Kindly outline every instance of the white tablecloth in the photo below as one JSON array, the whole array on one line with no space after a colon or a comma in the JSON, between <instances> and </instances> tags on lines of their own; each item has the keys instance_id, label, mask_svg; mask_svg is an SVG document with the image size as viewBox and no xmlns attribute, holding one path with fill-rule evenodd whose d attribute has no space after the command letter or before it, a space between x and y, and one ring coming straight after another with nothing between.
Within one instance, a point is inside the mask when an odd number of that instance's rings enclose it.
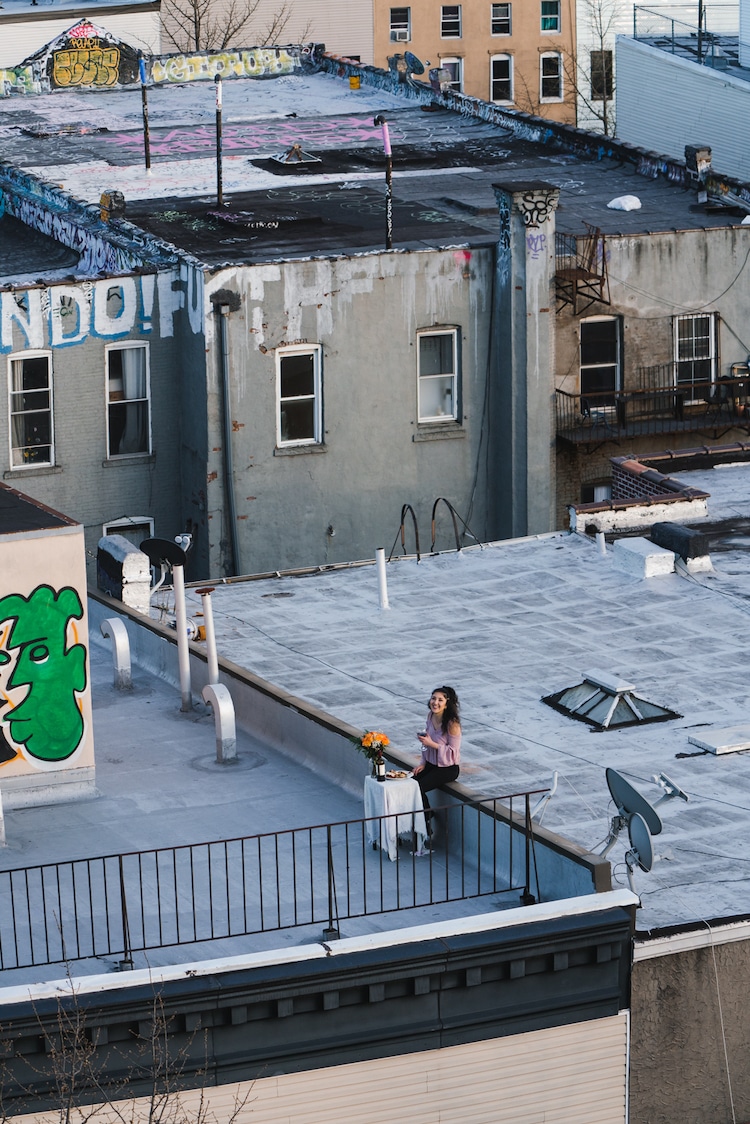
<instances>
[{"instance_id":1,"label":"white tablecloth","mask_svg":"<svg viewBox=\"0 0 750 1124\"><path fill-rule=\"evenodd\" d=\"M417 850L422 850L427 831L420 788L416 781L411 779L386 779L383 783L372 777L366 777L364 784L364 803L367 840L371 843L379 843L381 848L387 850L390 861L395 861L397 854L398 835L410 835L415 831L417 838Z\"/></svg>"}]
</instances>

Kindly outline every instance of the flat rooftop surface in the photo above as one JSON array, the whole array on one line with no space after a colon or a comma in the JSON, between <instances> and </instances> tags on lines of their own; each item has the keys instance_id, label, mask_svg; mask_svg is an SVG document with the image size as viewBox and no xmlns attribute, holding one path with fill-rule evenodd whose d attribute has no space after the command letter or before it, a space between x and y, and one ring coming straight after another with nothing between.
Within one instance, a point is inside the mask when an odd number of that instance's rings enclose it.
<instances>
[{"instance_id":1,"label":"flat rooftop surface","mask_svg":"<svg viewBox=\"0 0 750 1124\"><path fill-rule=\"evenodd\" d=\"M711 573L640 579L616 567L612 546L603 557L592 540L563 532L422 559L404 559L387 567L390 610L380 610L375 565L217 585L212 602L220 654L360 728L385 730L397 750L416 763L419 747L414 734L422 727L430 690L444 682L457 688L463 711L462 783L481 795L548 787L558 771L559 785L543 817L544 826L600 854L615 810L606 783L605 768L614 767L652 804L664 794L651 778L663 772L689 795L689 804L676 797L660 806L664 831L653 839L655 859L651 873L635 872L635 885L643 903L636 920L640 931L747 913L750 900L750 758L746 751L714 756L688 740L717 728L750 726L750 707L745 673L750 607L750 535L725 532ZM581 681L585 672L594 668L634 684L638 693L682 716L666 722L599 732L548 707L542 697ZM744 518L750 508L750 464L679 474L679 479L710 492L709 511L721 519ZM625 831L610 854L616 885L627 887ZM194 592L188 613L201 609Z\"/></svg>"},{"instance_id":2,"label":"flat rooftop surface","mask_svg":"<svg viewBox=\"0 0 750 1124\"><path fill-rule=\"evenodd\" d=\"M4 159L59 184L78 197L95 203L104 191L116 189L125 194L127 219L213 265L383 248L384 242L384 162L381 131L373 119L381 114L388 120L394 155L394 248L418 248L495 241L499 225L493 183L539 180L557 185L562 193L555 223L559 231L583 234L585 221L613 234L738 224L741 218L729 213L706 213L693 191L642 176L617 160L583 157L515 136L512 131L439 108L429 112L412 101L367 86L351 91L347 80L321 74L299 75L266 80L237 80L224 82L222 129L224 215L217 214L215 87L211 82L148 89L152 171L145 170L140 88L106 93L61 92L0 100L0 134ZM321 162L291 170L271 160L296 144ZM623 195L636 195L643 205L636 211L610 210L606 204Z\"/></svg>"}]
</instances>

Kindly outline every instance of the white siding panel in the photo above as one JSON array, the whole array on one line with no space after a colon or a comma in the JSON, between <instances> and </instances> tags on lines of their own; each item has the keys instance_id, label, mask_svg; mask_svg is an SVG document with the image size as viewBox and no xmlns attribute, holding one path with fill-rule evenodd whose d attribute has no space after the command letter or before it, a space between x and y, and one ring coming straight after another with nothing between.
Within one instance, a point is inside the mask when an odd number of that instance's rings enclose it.
<instances>
[{"instance_id":1,"label":"white siding panel","mask_svg":"<svg viewBox=\"0 0 750 1124\"><path fill-rule=\"evenodd\" d=\"M683 60L663 51L626 37L617 37L617 135L619 139L674 158L683 160L685 145L707 144L712 148L714 168L720 173L747 181L750 177L750 147L747 143L747 123L750 118L750 84L727 74Z\"/></svg>"},{"instance_id":2,"label":"white siding panel","mask_svg":"<svg viewBox=\"0 0 750 1124\"><path fill-rule=\"evenodd\" d=\"M332 1124L420 1124L626 1124L627 1096L628 1015L625 1011L617 1016L556 1028L429 1051L268 1078L180 1095L178 1108L184 1117L198 1119L200 1103L218 1121L234 1119L237 1124ZM14 1117L15 1124L54 1124L60 1114ZM86 1109L86 1120L98 1124L113 1121L112 1111ZM148 1101L134 1102L143 1111L132 1114L133 1121L147 1121Z\"/></svg>"},{"instance_id":3,"label":"white siding panel","mask_svg":"<svg viewBox=\"0 0 750 1124\"><path fill-rule=\"evenodd\" d=\"M24 23L7 22L0 19L0 67L12 68L17 66L27 58L75 25L79 20L68 15L59 19L32 21ZM161 32L159 12L148 11L125 14L103 13L92 20L95 24L138 49L150 53L158 54L161 50Z\"/></svg>"}]
</instances>

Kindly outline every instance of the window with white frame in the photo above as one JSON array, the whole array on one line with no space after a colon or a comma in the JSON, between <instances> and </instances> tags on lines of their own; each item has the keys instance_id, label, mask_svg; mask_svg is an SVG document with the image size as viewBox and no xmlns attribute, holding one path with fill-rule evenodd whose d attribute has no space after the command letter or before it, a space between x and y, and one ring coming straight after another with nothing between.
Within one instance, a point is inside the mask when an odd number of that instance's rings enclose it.
<instances>
[{"instance_id":1,"label":"window with white frame","mask_svg":"<svg viewBox=\"0 0 750 1124\"><path fill-rule=\"evenodd\" d=\"M491 5L491 32L492 36L509 35L512 33L512 7L511 3L499 3Z\"/></svg>"},{"instance_id":2,"label":"window with white frame","mask_svg":"<svg viewBox=\"0 0 750 1124\"><path fill-rule=\"evenodd\" d=\"M462 34L461 23L461 5L441 6L441 38L460 38Z\"/></svg>"},{"instance_id":3,"label":"window with white frame","mask_svg":"<svg viewBox=\"0 0 750 1124\"><path fill-rule=\"evenodd\" d=\"M103 536L119 535L125 538L135 546L139 548L143 540L154 536L154 519L146 516L134 516L122 518L105 523L102 528Z\"/></svg>"},{"instance_id":4,"label":"window with white frame","mask_svg":"<svg viewBox=\"0 0 750 1124\"><path fill-rule=\"evenodd\" d=\"M675 378L677 387L693 387L698 383L708 384L697 393L705 393L715 379L717 350L716 343L716 313L704 313L703 314L682 316L675 318L674 326L675 338Z\"/></svg>"},{"instance_id":5,"label":"window with white frame","mask_svg":"<svg viewBox=\"0 0 750 1124\"><path fill-rule=\"evenodd\" d=\"M561 25L560 0L541 0L541 31L546 32L559 32Z\"/></svg>"},{"instance_id":6,"label":"window with white frame","mask_svg":"<svg viewBox=\"0 0 750 1124\"><path fill-rule=\"evenodd\" d=\"M109 345L106 350L107 407L107 449L109 458L149 454L151 449L150 386L148 345L144 344Z\"/></svg>"},{"instance_id":7,"label":"window with white frame","mask_svg":"<svg viewBox=\"0 0 750 1124\"><path fill-rule=\"evenodd\" d=\"M490 100L494 102L513 102L514 98L513 91L513 58L509 55L498 55L491 58L491 79Z\"/></svg>"},{"instance_id":8,"label":"window with white frame","mask_svg":"<svg viewBox=\"0 0 750 1124\"><path fill-rule=\"evenodd\" d=\"M619 317L593 317L580 321L580 381L582 405L582 412L586 413L598 407L615 406L615 393L621 387L621 323Z\"/></svg>"},{"instance_id":9,"label":"window with white frame","mask_svg":"<svg viewBox=\"0 0 750 1124\"><path fill-rule=\"evenodd\" d=\"M548 53L540 56L540 97L542 102L557 101L562 100L562 65L560 53Z\"/></svg>"},{"instance_id":10,"label":"window with white frame","mask_svg":"<svg viewBox=\"0 0 750 1124\"><path fill-rule=\"evenodd\" d=\"M10 463L12 469L54 464L53 404L52 397L52 358L49 352L28 352L10 356L8 369L9 385Z\"/></svg>"},{"instance_id":11,"label":"window with white frame","mask_svg":"<svg viewBox=\"0 0 750 1124\"><path fill-rule=\"evenodd\" d=\"M410 7L390 8L390 40L398 42L406 42L410 40L411 36L411 11Z\"/></svg>"},{"instance_id":12,"label":"window with white frame","mask_svg":"<svg viewBox=\"0 0 750 1124\"><path fill-rule=\"evenodd\" d=\"M457 92L462 92L463 78L463 59L456 57L440 59L440 67L449 72L449 87Z\"/></svg>"},{"instance_id":13,"label":"window with white frame","mask_svg":"<svg viewBox=\"0 0 750 1124\"><path fill-rule=\"evenodd\" d=\"M452 421L458 419L458 328L446 329L442 328L422 331L418 335L418 421L430 423Z\"/></svg>"},{"instance_id":14,"label":"window with white frame","mask_svg":"<svg viewBox=\"0 0 750 1124\"><path fill-rule=\"evenodd\" d=\"M277 445L282 446L320 444L322 440L321 365L321 347L305 345L280 349L276 351L277 373Z\"/></svg>"}]
</instances>

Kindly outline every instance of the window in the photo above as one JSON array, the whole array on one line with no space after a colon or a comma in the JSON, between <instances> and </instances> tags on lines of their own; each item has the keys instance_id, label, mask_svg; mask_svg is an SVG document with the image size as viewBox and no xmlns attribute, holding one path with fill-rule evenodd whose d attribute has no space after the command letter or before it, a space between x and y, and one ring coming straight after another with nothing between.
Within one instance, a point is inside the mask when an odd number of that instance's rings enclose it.
<instances>
[{"instance_id":1,"label":"window","mask_svg":"<svg viewBox=\"0 0 750 1124\"><path fill-rule=\"evenodd\" d=\"M512 31L511 16L511 11L512 5L508 3L491 4L491 35L510 35Z\"/></svg>"},{"instance_id":2,"label":"window","mask_svg":"<svg viewBox=\"0 0 750 1124\"><path fill-rule=\"evenodd\" d=\"M590 503L602 503L610 500L612 492L611 480L589 483L581 485L581 502L585 504Z\"/></svg>"},{"instance_id":3,"label":"window","mask_svg":"<svg viewBox=\"0 0 750 1124\"><path fill-rule=\"evenodd\" d=\"M590 52L590 95L592 100L611 100L613 96L613 54L611 50L596 50Z\"/></svg>"},{"instance_id":4,"label":"window","mask_svg":"<svg viewBox=\"0 0 750 1124\"><path fill-rule=\"evenodd\" d=\"M10 462L12 469L54 464L51 355L47 353L32 352L9 358Z\"/></svg>"},{"instance_id":5,"label":"window","mask_svg":"<svg viewBox=\"0 0 750 1124\"><path fill-rule=\"evenodd\" d=\"M390 41L404 42L409 41L411 37L410 18L410 7L390 8Z\"/></svg>"},{"instance_id":6,"label":"window","mask_svg":"<svg viewBox=\"0 0 750 1124\"><path fill-rule=\"evenodd\" d=\"M458 329L422 331L418 336L418 422L443 422L458 419Z\"/></svg>"},{"instance_id":7,"label":"window","mask_svg":"<svg viewBox=\"0 0 750 1124\"><path fill-rule=\"evenodd\" d=\"M108 457L117 457L151 453L148 347L144 344L132 345L114 345L106 348L107 386L107 427Z\"/></svg>"},{"instance_id":8,"label":"window","mask_svg":"<svg viewBox=\"0 0 750 1124\"><path fill-rule=\"evenodd\" d=\"M604 406L613 406L615 402L615 393L620 387L620 320L615 317L599 317L580 321L580 380L582 404L588 410Z\"/></svg>"},{"instance_id":9,"label":"window","mask_svg":"<svg viewBox=\"0 0 750 1124\"><path fill-rule=\"evenodd\" d=\"M442 6L441 11L441 38L460 38L462 33L461 28L461 5L455 5L453 6Z\"/></svg>"},{"instance_id":10,"label":"window","mask_svg":"<svg viewBox=\"0 0 750 1124\"><path fill-rule=\"evenodd\" d=\"M449 83L450 88L458 93L462 92L462 82L463 60L459 58L447 58L440 60L440 66L449 73L450 78Z\"/></svg>"},{"instance_id":11,"label":"window","mask_svg":"<svg viewBox=\"0 0 750 1124\"><path fill-rule=\"evenodd\" d=\"M560 0L541 0L541 31L546 32L559 32L561 23L560 18Z\"/></svg>"},{"instance_id":12,"label":"window","mask_svg":"<svg viewBox=\"0 0 750 1124\"><path fill-rule=\"evenodd\" d=\"M513 69L511 56L505 55L491 57L491 81L490 100L494 102L513 102Z\"/></svg>"},{"instance_id":13,"label":"window","mask_svg":"<svg viewBox=\"0 0 750 1124\"><path fill-rule=\"evenodd\" d=\"M154 536L154 520L150 517L135 517L129 518L123 518L103 524L103 536L119 535L125 538L135 546L140 548L140 544L143 540Z\"/></svg>"},{"instance_id":14,"label":"window","mask_svg":"<svg viewBox=\"0 0 750 1124\"><path fill-rule=\"evenodd\" d=\"M716 313L677 317L675 321L675 371L676 385L691 387L698 382L709 383L714 382L716 371Z\"/></svg>"},{"instance_id":15,"label":"window","mask_svg":"<svg viewBox=\"0 0 750 1124\"><path fill-rule=\"evenodd\" d=\"M557 101L562 100L562 83L561 56L557 54L545 54L541 56L540 69L541 88L540 89L541 101Z\"/></svg>"},{"instance_id":16,"label":"window","mask_svg":"<svg viewBox=\"0 0 750 1124\"><path fill-rule=\"evenodd\" d=\"M316 346L281 348L277 353L278 415L277 444L288 446L321 443L321 349Z\"/></svg>"}]
</instances>

